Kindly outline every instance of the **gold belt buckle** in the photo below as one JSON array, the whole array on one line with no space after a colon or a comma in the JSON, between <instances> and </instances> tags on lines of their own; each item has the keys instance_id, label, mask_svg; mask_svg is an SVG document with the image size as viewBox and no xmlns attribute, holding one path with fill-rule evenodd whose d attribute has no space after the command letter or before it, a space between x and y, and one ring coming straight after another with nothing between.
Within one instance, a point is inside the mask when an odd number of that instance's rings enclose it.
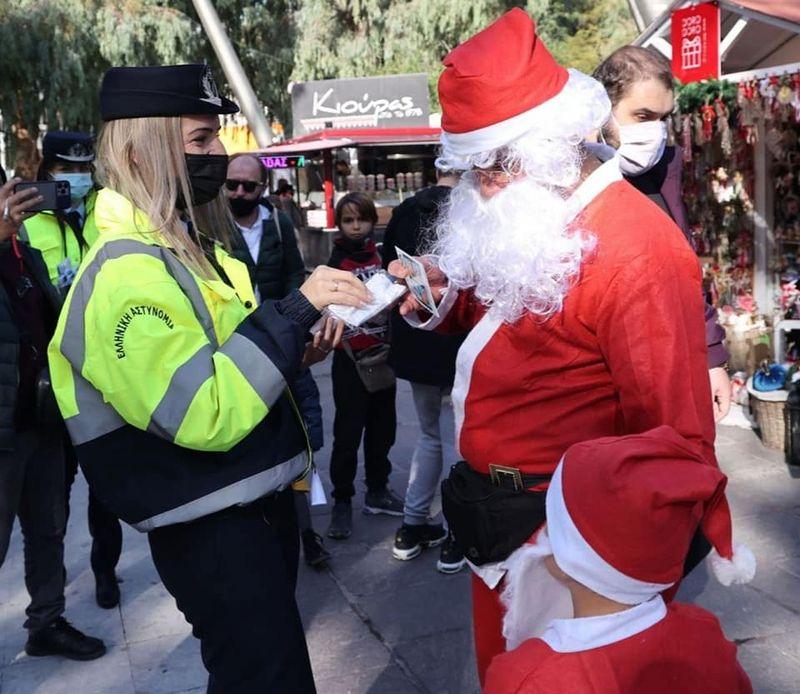
<instances>
[{"instance_id":1,"label":"gold belt buckle","mask_svg":"<svg viewBox=\"0 0 800 694\"><path fill-rule=\"evenodd\" d=\"M516 468L494 464L490 464L489 469L490 479L495 486L501 487L505 487L507 482L511 482L515 491L522 491L524 488L520 471Z\"/></svg>"}]
</instances>

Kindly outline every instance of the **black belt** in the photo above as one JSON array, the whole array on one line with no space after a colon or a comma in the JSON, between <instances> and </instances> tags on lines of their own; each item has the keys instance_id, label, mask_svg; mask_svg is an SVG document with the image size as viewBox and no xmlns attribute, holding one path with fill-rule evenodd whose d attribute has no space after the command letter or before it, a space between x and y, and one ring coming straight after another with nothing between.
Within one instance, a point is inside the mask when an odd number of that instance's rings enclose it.
<instances>
[{"instance_id":1,"label":"black belt","mask_svg":"<svg viewBox=\"0 0 800 694\"><path fill-rule=\"evenodd\" d=\"M489 464L489 476L492 486L520 491L534 487L544 483L548 483L551 479L553 475L540 475L524 474L517 468L493 464Z\"/></svg>"}]
</instances>

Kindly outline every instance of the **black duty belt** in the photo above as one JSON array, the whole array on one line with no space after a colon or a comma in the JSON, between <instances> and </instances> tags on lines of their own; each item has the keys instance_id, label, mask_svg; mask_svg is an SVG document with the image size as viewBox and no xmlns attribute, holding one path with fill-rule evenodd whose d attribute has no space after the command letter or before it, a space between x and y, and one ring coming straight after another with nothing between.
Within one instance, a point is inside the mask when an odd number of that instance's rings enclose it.
<instances>
[{"instance_id":1,"label":"black duty belt","mask_svg":"<svg viewBox=\"0 0 800 694\"><path fill-rule=\"evenodd\" d=\"M492 485L496 487L520 491L534 487L544 483L548 483L551 479L552 475L542 475L524 474L517 468L493 464L490 464L488 477Z\"/></svg>"}]
</instances>

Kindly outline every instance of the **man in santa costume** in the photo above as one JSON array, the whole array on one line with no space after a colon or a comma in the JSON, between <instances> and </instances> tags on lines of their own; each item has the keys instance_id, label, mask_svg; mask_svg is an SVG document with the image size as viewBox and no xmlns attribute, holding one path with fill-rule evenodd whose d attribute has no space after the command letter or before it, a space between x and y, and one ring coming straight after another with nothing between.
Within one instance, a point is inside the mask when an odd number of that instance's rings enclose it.
<instances>
[{"instance_id":1,"label":"man in santa costume","mask_svg":"<svg viewBox=\"0 0 800 694\"><path fill-rule=\"evenodd\" d=\"M506 635L513 650L495 657L487 673L485 694L584 693L651 694L752 694L752 685L736 659L736 646L725 638L716 617L696 606L664 602L660 593L682 577L685 555L699 522L715 549L710 557L712 570L723 584L752 580L756 561L746 546L733 546L730 514L724 492L727 477L710 465L672 427L662 426L643 434L604 438L571 446L556 469L546 496L547 522L533 543L518 551L508 570ZM566 594L574 617L553 620L540 638L526 639L526 619L539 609L543 597L560 602Z\"/></svg>"},{"instance_id":2,"label":"man in santa costume","mask_svg":"<svg viewBox=\"0 0 800 694\"><path fill-rule=\"evenodd\" d=\"M458 449L472 470L498 485L511 484L542 494L563 453L576 442L642 432L667 423L680 433L708 464L715 466L712 405L708 375L699 264L687 241L667 215L623 179L615 156L604 162L587 149L583 139L607 122L611 107L604 88L590 76L558 66L536 34L532 19L516 8L452 51L444 60L445 69L439 81L443 134L439 168L465 172L439 216L434 255L423 259L439 315L424 314L410 293L399 309L411 324L427 329L469 334L459 353L452 397L456 419ZM501 623L503 611L499 597L506 568L503 561L473 562L473 622L480 679L494 656L506 649ZM544 498L540 513L527 519L532 533L544 520ZM408 274L396 260L388 270L400 278Z\"/></svg>"}]
</instances>

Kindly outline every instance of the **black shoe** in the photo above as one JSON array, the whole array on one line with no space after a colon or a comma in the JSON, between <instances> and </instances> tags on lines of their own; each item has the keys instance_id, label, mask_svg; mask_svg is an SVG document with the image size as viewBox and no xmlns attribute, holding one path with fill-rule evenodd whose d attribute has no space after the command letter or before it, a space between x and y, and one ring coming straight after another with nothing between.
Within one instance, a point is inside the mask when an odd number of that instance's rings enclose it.
<instances>
[{"instance_id":1,"label":"black shoe","mask_svg":"<svg viewBox=\"0 0 800 694\"><path fill-rule=\"evenodd\" d=\"M99 606L104 609L111 609L117 606L120 600L120 592L117 577L113 571L109 573L95 574L96 586L96 601Z\"/></svg>"},{"instance_id":2,"label":"black shoe","mask_svg":"<svg viewBox=\"0 0 800 694\"><path fill-rule=\"evenodd\" d=\"M331 515L331 521L327 533L328 537L334 539L345 539L349 538L352 532L352 507L350 501L336 501L333 507Z\"/></svg>"},{"instance_id":3,"label":"black shoe","mask_svg":"<svg viewBox=\"0 0 800 694\"><path fill-rule=\"evenodd\" d=\"M466 561L462 551L457 546L451 534L449 534L443 544L440 551L440 557L437 563L437 570L442 573L449 574L453 574L458 572L465 566Z\"/></svg>"},{"instance_id":4,"label":"black shoe","mask_svg":"<svg viewBox=\"0 0 800 694\"><path fill-rule=\"evenodd\" d=\"M308 529L301 534L301 538L303 547L303 552L306 563L310 566L316 568L322 568L331 557L330 553L325 548L322 539L313 529Z\"/></svg>"},{"instance_id":5,"label":"black shoe","mask_svg":"<svg viewBox=\"0 0 800 694\"><path fill-rule=\"evenodd\" d=\"M365 497L365 504L363 510L363 514L385 514L395 516L403 516L404 500L393 493L392 490L387 487L381 490L375 491L367 491Z\"/></svg>"},{"instance_id":6,"label":"black shoe","mask_svg":"<svg viewBox=\"0 0 800 694\"><path fill-rule=\"evenodd\" d=\"M404 561L412 559L420 555L423 549L437 546L444 542L448 535L441 524L408 525L403 523L396 533L392 553L395 558Z\"/></svg>"},{"instance_id":7,"label":"black shoe","mask_svg":"<svg viewBox=\"0 0 800 694\"><path fill-rule=\"evenodd\" d=\"M61 617L47 627L30 633L24 651L30 656L43 656L58 655L73 660L86 661L98 658L105 654L106 648L102 640L93 637L87 636L69 624L65 619Z\"/></svg>"}]
</instances>

